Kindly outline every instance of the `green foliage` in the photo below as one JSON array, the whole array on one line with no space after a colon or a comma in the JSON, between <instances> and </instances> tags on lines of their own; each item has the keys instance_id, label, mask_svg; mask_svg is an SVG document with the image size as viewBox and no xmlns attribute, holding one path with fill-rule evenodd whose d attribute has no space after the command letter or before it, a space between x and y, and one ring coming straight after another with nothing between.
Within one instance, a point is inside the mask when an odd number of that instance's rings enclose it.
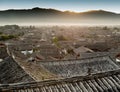
<instances>
[{"instance_id":1,"label":"green foliage","mask_svg":"<svg viewBox=\"0 0 120 92\"><path fill-rule=\"evenodd\" d=\"M58 41L63 41L67 40L64 36L60 35L61 36L53 37L52 42L54 43L58 43Z\"/></svg>"},{"instance_id":2,"label":"green foliage","mask_svg":"<svg viewBox=\"0 0 120 92\"><path fill-rule=\"evenodd\" d=\"M15 35L1 35L0 37L0 41L3 41L15 38L18 36Z\"/></svg>"},{"instance_id":3,"label":"green foliage","mask_svg":"<svg viewBox=\"0 0 120 92\"><path fill-rule=\"evenodd\" d=\"M55 36L52 40L53 43L56 44L58 43L58 38L56 37Z\"/></svg>"},{"instance_id":4,"label":"green foliage","mask_svg":"<svg viewBox=\"0 0 120 92\"><path fill-rule=\"evenodd\" d=\"M53 37L52 41L56 46L60 48L60 46L58 42L58 38L57 37Z\"/></svg>"},{"instance_id":5,"label":"green foliage","mask_svg":"<svg viewBox=\"0 0 120 92\"><path fill-rule=\"evenodd\" d=\"M68 40L62 35L61 35L57 37L58 39L58 41L63 41Z\"/></svg>"},{"instance_id":6,"label":"green foliage","mask_svg":"<svg viewBox=\"0 0 120 92\"><path fill-rule=\"evenodd\" d=\"M5 25L4 28L9 29L18 29L21 28L17 25Z\"/></svg>"},{"instance_id":7,"label":"green foliage","mask_svg":"<svg viewBox=\"0 0 120 92\"><path fill-rule=\"evenodd\" d=\"M4 33L0 32L0 35Z\"/></svg>"}]
</instances>

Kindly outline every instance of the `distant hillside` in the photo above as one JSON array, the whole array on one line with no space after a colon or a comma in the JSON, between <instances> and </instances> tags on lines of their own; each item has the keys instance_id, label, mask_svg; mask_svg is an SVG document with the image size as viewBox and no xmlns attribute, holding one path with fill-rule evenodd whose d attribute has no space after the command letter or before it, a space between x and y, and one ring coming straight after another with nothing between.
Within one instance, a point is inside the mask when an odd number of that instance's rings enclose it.
<instances>
[{"instance_id":1,"label":"distant hillside","mask_svg":"<svg viewBox=\"0 0 120 92\"><path fill-rule=\"evenodd\" d=\"M12 9L10 10L0 11L0 24L11 23L32 23L30 24L39 23L81 23L92 24L90 23L94 24L98 23L99 24L120 24L120 14L118 14L106 11L100 10L96 10L85 12L78 13L66 11L64 12L57 10L53 9L49 9L39 8L35 7L37 8L30 9L16 10L12 10Z\"/></svg>"}]
</instances>

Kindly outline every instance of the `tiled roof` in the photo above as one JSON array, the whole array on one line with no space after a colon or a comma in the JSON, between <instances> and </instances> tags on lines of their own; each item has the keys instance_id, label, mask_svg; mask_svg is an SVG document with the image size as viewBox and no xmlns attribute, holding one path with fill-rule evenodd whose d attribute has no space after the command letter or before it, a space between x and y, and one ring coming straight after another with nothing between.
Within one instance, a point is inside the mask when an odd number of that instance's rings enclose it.
<instances>
[{"instance_id":1,"label":"tiled roof","mask_svg":"<svg viewBox=\"0 0 120 92\"><path fill-rule=\"evenodd\" d=\"M119 92L120 88L120 70L114 70L116 71L111 71L107 72L94 74L86 76L80 76L76 77L68 78L63 79L55 80L40 82L23 83L21 84L15 84L1 85L0 88L1 92Z\"/></svg>"},{"instance_id":2,"label":"tiled roof","mask_svg":"<svg viewBox=\"0 0 120 92\"><path fill-rule=\"evenodd\" d=\"M0 58L4 58L3 59L8 56L8 54L6 48L7 47L0 47Z\"/></svg>"},{"instance_id":3,"label":"tiled roof","mask_svg":"<svg viewBox=\"0 0 120 92\"><path fill-rule=\"evenodd\" d=\"M16 61L14 61L12 57L9 56L7 57L1 62L0 63L0 83L12 83L23 82L27 82L34 81L33 78L32 78L18 65Z\"/></svg>"},{"instance_id":4,"label":"tiled roof","mask_svg":"<svg viewBox=\"0 0 120 92\"><path fill-rule=\"evenodd\" d=\"M111 57L107 56L99 56L97 57L92 57L85 59L80 59L68 60L48 61L39 62L37 63L44 66L44 68L45 68L52 73L62 77L72 77L77 76L86 75L88 74L88 70L91 69L91 73L98 73L103 72L110 71L114 70L119 69L119 65L116 64L115 61L113 61Z\"/></svg>"}]
</instances>

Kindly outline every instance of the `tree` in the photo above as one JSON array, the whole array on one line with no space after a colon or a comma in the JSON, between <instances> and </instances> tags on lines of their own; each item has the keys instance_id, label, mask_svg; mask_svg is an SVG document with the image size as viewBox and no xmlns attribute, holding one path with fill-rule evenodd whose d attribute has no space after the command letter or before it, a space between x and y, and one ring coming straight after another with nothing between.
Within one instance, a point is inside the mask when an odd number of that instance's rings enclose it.
<instances>
[{"instance_id":1,"label":"tree","mask_svg":"<svg viewBox=\"0 0 120 92\"><path fill-rule=\"evenodd\" d=\"M61 36L58 36L58 41L65 41L66 39L63 35L59 35Z\"/></svg>"},{"instance_id":2,"label":"tree","mask_svg":"<svg viewBox=\"0 0 120 92\"><path fill-rule=\"evenodd\" d=\"M0 35L4 33L0 32Z\"/></svg>"}]
</instances>

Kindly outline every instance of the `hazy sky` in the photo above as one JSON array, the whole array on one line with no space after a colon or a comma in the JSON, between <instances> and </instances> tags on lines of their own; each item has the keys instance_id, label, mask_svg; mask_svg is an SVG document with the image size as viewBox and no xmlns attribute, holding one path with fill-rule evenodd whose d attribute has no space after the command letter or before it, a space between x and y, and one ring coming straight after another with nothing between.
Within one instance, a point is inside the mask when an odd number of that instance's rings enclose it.
<instances>
[{"instance_id":1,"label":"hazy sky","mask_svg":"<svg viewBox=\"0 0 120 92\"><path fill-rule=\"evenodd\" d=\"M98 10L100 9L114 12L119 13L120 13L120 0L0 0L0 10L13 9L29 9L34 7L47 8L52 8L61 10L65 11L66 10L75 11L79 12L91 10Z\"/></svg>"}]
</instances>

